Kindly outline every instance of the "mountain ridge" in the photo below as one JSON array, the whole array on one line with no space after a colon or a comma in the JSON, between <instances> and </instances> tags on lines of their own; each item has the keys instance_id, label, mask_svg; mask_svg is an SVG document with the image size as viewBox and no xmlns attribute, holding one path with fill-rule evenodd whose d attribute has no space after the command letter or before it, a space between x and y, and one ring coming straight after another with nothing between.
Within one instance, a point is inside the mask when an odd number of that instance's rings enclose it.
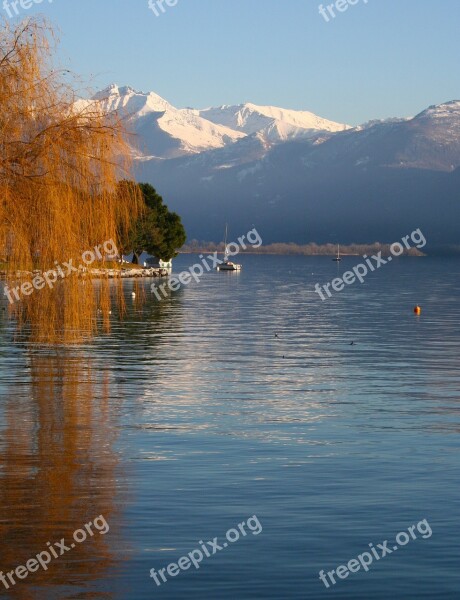
<instances>
[{"instance_id":1,"label":"mountain ridge","mask_svg":"<svg viewBox=\"0 0 460 600\"><path fill-rule=\"evenodd\" d=\"M269 106L260 106L248 103L233 106L226 105L204 109L184 108L177 108L154 92L140 92L129 86L111 85L95 94L92 99L101 103L103 110L110 112L115 111L123 115L127 122L145 143L140 149L149 158L172 158L224 147L242 138L257 134L262 135L268 142L276 143L299 138L312 139L319 133L327 134L350 129L350 126L325 119L307 111L298 111ZM169 145L164 141L169 135Z\"/></svg>"},{"instance_id":2,"label":"mountain ridge","mask_svg":"<svg viewBox=\"0 0 460 600\"><path fill-rule=\"evenodd\" d=\"M454 100L430 106L414 116L372 121L354 128L323 119L305 111L290 111L273 107L258 107L249 103L204 109L177 109L156 94L142 94L126 86L106 89L105 107L120 110L139 137L141 150L135 157L136 179L152 183L165 198L170 207L181 214L190 239L218 240L224 223L228 222L232 231L246 231L256 226L266 243L291 241L300 244L310 242L370 243L376 240L391 242L419 227L423 228L429 244L458 244L457 224L460 220L460 204L457 198L460 185L460 101Z\"/></svg>"}]
</instances>

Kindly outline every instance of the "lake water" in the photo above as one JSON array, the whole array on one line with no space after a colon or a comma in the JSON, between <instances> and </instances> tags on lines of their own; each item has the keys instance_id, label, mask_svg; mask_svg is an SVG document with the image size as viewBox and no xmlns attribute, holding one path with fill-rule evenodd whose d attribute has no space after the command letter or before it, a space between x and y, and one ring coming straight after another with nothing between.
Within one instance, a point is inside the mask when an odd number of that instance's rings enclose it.
<instances>
[{"instance_id":1,"label":"lake water","mask_svg":"<svg viewBox=\"0 0 460 600\"><path fill-rule=\"evenodd\" d=\"M357 599L457 598L459 593L460 475L460 263L458 259L410 258L397 260L322 303L314 289L360 261L348 256L339 266L326 257L242 256L242 273L211 273L159 302L148 292L144 305L130 297L135 282L125 282L129 312L121 323L114 314L113 332L84 346L59 349L37 347L16 339L2 312L0 319L0 571L9 572L49 548L47 542L72 541L73 532L101 515L111 530L91 536L7 590L0 581L0 595L16 599L250 599L285 600L334 598ZM319 570L334 570L388 539L392 549L397 534L426 519L433 535L420 535L381 559L327 588L319 579ZM189 569L156 584L149 571L166 568L214 537L222 547L227 531L255 516L239 539ZM176 272L192 264L197 258L190 255L175 260ZM421 318L412 313L416 303L423 307Z\"/></svg>"}]
</instances>

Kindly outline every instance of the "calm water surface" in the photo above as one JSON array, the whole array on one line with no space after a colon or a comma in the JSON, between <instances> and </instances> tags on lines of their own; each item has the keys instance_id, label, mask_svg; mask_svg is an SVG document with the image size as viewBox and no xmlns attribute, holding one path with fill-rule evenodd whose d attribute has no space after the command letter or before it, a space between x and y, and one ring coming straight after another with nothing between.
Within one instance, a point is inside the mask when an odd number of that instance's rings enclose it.
<instances>
[{"instance_id":1,"label":"calm water surface","mask_svg":"<svg viewBox=\"0 0 460 600\"><path fill-rule=\"evenodd\" d=\"M111 528L107 535L96 534L8 590L0 582L0 595L16 599L250 599L285 600L334 598L363 599L458 598L460 582L458 563L460 524L459 482L460 398L460 261L453 259L400 259L323 303L314 291L314 283L325 283L360 260L349 257L338 266L327 258L244 256L242 273L212 273L158 303L148 290L143 306L131 298L134 282L125 283L129 312L121 323L114 314L113 333L84 346L59 349L37 347L16 339L2 312L0 319L0 570L7 573L47 549L47 541L71 540L73 532L102 514ZM318 577L319 571L334 569L425 518L434 532L430 538L416 540L326 590ZM199 547L199 540L225 540L225 532L256 514L264 530L258 535L249 534L201 563L201 568L184 571L158 588L148 571L163 568ZM182 256L174 262L177 271L194 263L194 256ZM411 314L416 302L424 307L420 319Z\"/></svg>"}]
</instances>

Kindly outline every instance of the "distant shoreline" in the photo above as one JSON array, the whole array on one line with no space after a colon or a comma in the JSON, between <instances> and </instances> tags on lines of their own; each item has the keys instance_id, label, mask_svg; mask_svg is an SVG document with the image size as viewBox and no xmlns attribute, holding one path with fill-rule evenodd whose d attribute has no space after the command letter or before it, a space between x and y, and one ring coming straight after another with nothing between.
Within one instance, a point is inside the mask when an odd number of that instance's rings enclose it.
<instances>
[{"instance_id":1,"label":"distant shoreline","mask_svg":"<svg viewBox=\"0 0 460 600\"><path fill-rule=\"evenodd\" d=\"M275 243L255 248L248 247L246 250L241 250L240 254L275 255L306 256L337 256L337 244L325 244L321 245L313 243L304 245L300 245L291 243ZM389 256L391 244L383 244L378 242L373 244L352 244L340 246L340 253L341 257L370 255L381 252L383 256ZM199 242L193 241L180 249L179 254L196 254L213 252L224 253L224 243L217 244L212 242ZM422 257L427 255L416 248L411 248L404 251L404 256Z\"/></svg>"}]
</instances>

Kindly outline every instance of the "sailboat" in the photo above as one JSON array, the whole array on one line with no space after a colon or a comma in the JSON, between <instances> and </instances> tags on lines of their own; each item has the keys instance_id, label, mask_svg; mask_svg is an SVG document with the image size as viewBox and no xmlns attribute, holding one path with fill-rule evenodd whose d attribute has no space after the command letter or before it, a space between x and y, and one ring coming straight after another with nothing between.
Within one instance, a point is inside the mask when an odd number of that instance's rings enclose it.
<instances>
[{"instance_id":1,"label":"sailboat","mask_svg":"<svg viewBox=\"0 0 460 600\"><path fill-rule=\"evenodd\" d=\"M219 266L218 264L217 270L222 271L239 271L242 269L242 265L233 262L229 260L229 255L227 243L228 226L226 223L225 234L225 240L224 244L225 248L223 261Z\"/></svg>"},{"instance_id":2,"label":"sailboat","mask_svg":"<svg viewBox=\"0 0 460 600\"><path fill-rule=\"evenodd\" d=\"M339 263L342 259L340 255L340 246L338 243L337 250L337 256L332 260Z\"/></svg>"}]
</instances>

